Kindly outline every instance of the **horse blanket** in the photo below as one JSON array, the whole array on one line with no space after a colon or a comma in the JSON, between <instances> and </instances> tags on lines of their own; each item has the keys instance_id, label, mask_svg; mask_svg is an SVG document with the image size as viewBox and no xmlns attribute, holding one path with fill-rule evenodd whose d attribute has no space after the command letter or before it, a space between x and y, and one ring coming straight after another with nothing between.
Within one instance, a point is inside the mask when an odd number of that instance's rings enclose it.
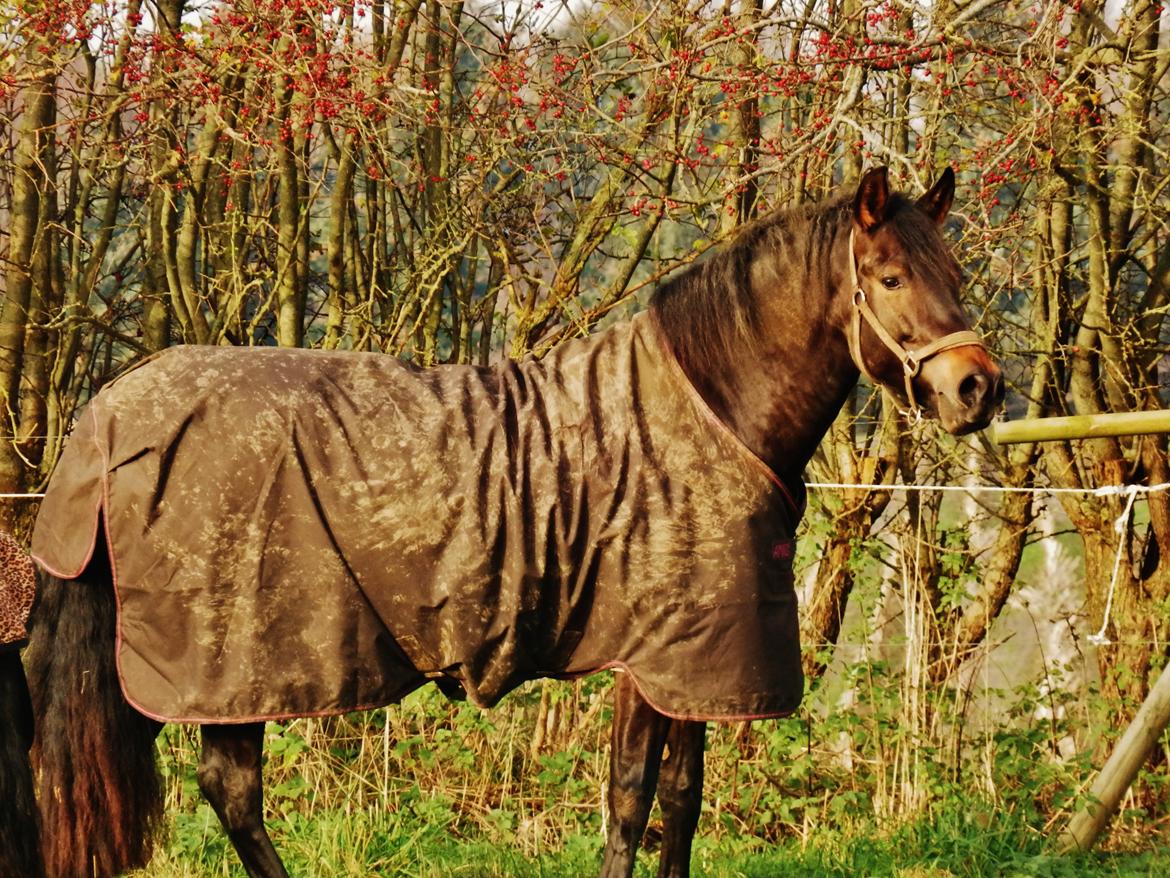
<instances>
[{"instance_id":1,"label":"horse blanket","mask_svg":"<svg viewBox=\"0 0 1170 878\"><path fill-rule=\"evenodd\" d=\"M0 652L21 648L27 641L27 622L36 592L35 570L31 560L19 543L8 533L0 531Z\"/></svg>"},{"instance_id":2,"label":"horse blanket","mask_svg":"<svg viewBox=\"0 0 1170 878\"><path fill-rule=\"evenodd\" d=\"M799 510L778 478L715 418L689 383L650 313L585 339L564 343L546 357L482 368L446 365L422 371L386 354L179 346L149 358L104 388L85 408L47 488L33 536L33 557L62 579L82 575L104 528L119 606L118 662L124 693L141 712L164 721L229 722L334 713L389 704L432 678L450 678L477 704L489 707L522 681L543 676L574 676L616 666L629 672L649 702L671 716L704 719L752 718L790 714L803 694L791 556Z\"/></svg>"}]
</instances>

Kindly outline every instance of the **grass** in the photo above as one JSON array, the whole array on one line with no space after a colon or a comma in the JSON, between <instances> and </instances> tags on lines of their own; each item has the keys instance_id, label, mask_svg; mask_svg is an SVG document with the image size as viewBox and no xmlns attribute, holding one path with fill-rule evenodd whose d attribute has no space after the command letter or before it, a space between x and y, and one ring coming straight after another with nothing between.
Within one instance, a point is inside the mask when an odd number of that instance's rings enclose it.
<instances>
[{"instance_id":1,"label":"grass","mask_svg":"<svg viewBox=\"0 0 1170 878\"><path fill-rule=\"evenodd\" d=\"M501 728L526 742L532 725L494 712L491 747L467 723L482 724L482 714L468 714L425 697L402 710L419 709L408 745L377 752L383 730L378 716L353 716L324 729L300 722L268 728L267 825L291 874L319 878L372 875L417 878L575 878L597 874L601 857L600 772L605 762L595 758L603 730L573 725L554 753L518 759L509 772L482 760L510 750L498 737ZM822 765L812 791L803 769L790 760L798 782L784 791L789 811L760 792L777 787L791 728L776 723L753 726L751 739L742 727L720 727L712 732L708 755L708 788L692 860L694 878L754 878L888 876L892 878L974 878L984 876L1055 878L1170 875L1170 850L1151 834L1145 813L1128 811L1107 843L1125 849L1065 858L1048 853L1052 804L1039 794L1069 779L1027 768L1037 752L1034 739L1000 736L1000 758L1017 780L997 786L995 801L968 787L938 784L922 813L881 817L864 795L847 795L846 782ZM194 788L195 738L189 729L171 729L163 739L164 772L168 780L169 827L154 861L137 878L244 878L244 873L213 813ZM636 876L650 878L656 873L656 814ZM510 708L515 712L531 711L540 698L534 691ZM753 805L749 810L733 808L737 796ZM405 717L387 713L385 723L405 723ZM456 750L476 756L457 765ZM587 744L573 759L563 754ZM375 778L378 764L390 775Z\"/></svg>"},{"instance_id":2,"label":"grass","mask_svg":"<svg viewBox=\"0 0 1170 878\"><path fill-rule=\"evenodd\" d=\"M977 878L983 876L1054 878L1170 875L1170 849L1160 848L1138 852L1110 852L1064 857L1046 853L1044 836L1007 814L996 814L986 805L963 811L954 802L934 816L907 823L882 833L861 825L845 828L819 827L806 839L789 838L771 845L754 838L711 838L699 832L693 858L693 878L756 878L888 876L892 878ZM270 819L270 829L292 874L315 876L394 876L404 878L570 878L596 873L601 855L601 834L567 836L561 849L523 853L520 846L461 836L446 826L425 823L411 814L329 811L304 817ZM175 816L169 842L140 878L244 877L243 872L208 807L199 805L193 812ZM638 877L651 878L657 856L652 850L641 855Z\"/></svg>"}]
</instances>

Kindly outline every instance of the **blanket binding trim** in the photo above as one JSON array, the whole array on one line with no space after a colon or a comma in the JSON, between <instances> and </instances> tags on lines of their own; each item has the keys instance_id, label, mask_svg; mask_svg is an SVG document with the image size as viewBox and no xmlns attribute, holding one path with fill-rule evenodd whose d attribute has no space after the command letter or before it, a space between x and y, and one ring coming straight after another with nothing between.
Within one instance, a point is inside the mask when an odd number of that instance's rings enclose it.
<instances>
[{"instance_id":1,"label":"blanket binding trim","mask_svg":"<svg viewBox=\"0 0 1170 878\"><path fill-rule=\"evenodd\" d=\"M803 506L797 504L787 486L775 471L749 447L740 438L711 408L694 386L680 364L670 342L655 316L651 311L650 323L671 369L702 416L734 445L746 462L762 473L783 495L797 522L803 516Z\"/></svg>"},{"instance_id":2,"label":"blanket binding trim","mask_svg":"<svg viewBox=\"0 0 1170 878\"><path fill-rule=\"evenodd\" d=\"M107 493L108 457L97 438L97 417L92 402L86 411L94 425L93 443L98 452L103 464L103 471L101 475L102 489L98 497L97 507L93 512L92 518L94 523L89 542L89 549L80 566L72 574L57 570L38 555L30 553L30 557L43 569L58 579L73 580L82 575L92 561L96 547L98 531L104 518L107 504ZM107 547L111 549L107 535Z\"/></svg>"},{"instance_id":3,"label":"blanket binding trim","mask_svg":"<svg viewBox=\"0 0 1170 878\"><path fill-rule=\"evenodd\" d=\"M628 674L635 685L641 697L657 712L675 720L702 722L735 722L785 718L794 715L799 707L786 711L776 711L753 714L689 714L670 711L661 707L646 693L637 676L624 662L612 661L596 669L572 675L571 679L607 670Z\"/></svg>"}]
</instances>

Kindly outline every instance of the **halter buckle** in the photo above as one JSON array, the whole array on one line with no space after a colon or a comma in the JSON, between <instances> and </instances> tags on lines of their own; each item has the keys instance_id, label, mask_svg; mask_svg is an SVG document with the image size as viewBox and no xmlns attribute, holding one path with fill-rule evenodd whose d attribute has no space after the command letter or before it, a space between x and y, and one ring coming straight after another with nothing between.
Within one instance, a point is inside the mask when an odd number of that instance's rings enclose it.
<instances>
[{"instance_id":1,"label":"halter buckle","mask_svg":"<svg viewBox=\"0 0 1170 878\"><path fill-rule=\"evenodd\" d=\"M923 361L918 360L913 352L907 352L903 359L903 366L905 374L908 378L916 377L920 370Z\"/></svg>"},{"instance_id":2,"label":"halter buckle","mask_svg":"<svg viewBox=\"0 0 1170 878\"><path fill-rule=\"evenodd\" d=\"M896 410L906 419L908 426L913 427L923 422L924 418L924 410L919 406L915 404L908 408Z\"/></svg>"}]
</instances>

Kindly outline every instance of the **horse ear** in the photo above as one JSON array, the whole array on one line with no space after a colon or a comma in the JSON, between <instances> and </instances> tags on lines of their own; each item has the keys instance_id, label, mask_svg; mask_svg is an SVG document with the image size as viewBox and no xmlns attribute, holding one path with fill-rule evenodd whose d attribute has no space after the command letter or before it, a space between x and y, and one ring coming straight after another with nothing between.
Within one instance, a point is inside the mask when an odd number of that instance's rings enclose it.
<instances>
[{"instance_id":1,"label":"horse ear","mask_svg":"<svg viewBox=\"0 0 1170 878\"><path fill-rule=\"evenodd\" d=\"M929 191L919 198L917 205L940 226L948 214L953 202L955 186L955 176L952 168L948 166L944 171L939 179Z\"/></svg>"},{"instance_id":2,"label":"horse ear","mask_svg":"<svg viewBox=\"0 0 1170 878\"><path fill-rule=\"evenodd\" d=\"M863 231L870 232L886 220L889 195L888 176L886 167L879 167L866 172L860 181L854 202L854 218Z\"/></svg>"}]
</instances>

